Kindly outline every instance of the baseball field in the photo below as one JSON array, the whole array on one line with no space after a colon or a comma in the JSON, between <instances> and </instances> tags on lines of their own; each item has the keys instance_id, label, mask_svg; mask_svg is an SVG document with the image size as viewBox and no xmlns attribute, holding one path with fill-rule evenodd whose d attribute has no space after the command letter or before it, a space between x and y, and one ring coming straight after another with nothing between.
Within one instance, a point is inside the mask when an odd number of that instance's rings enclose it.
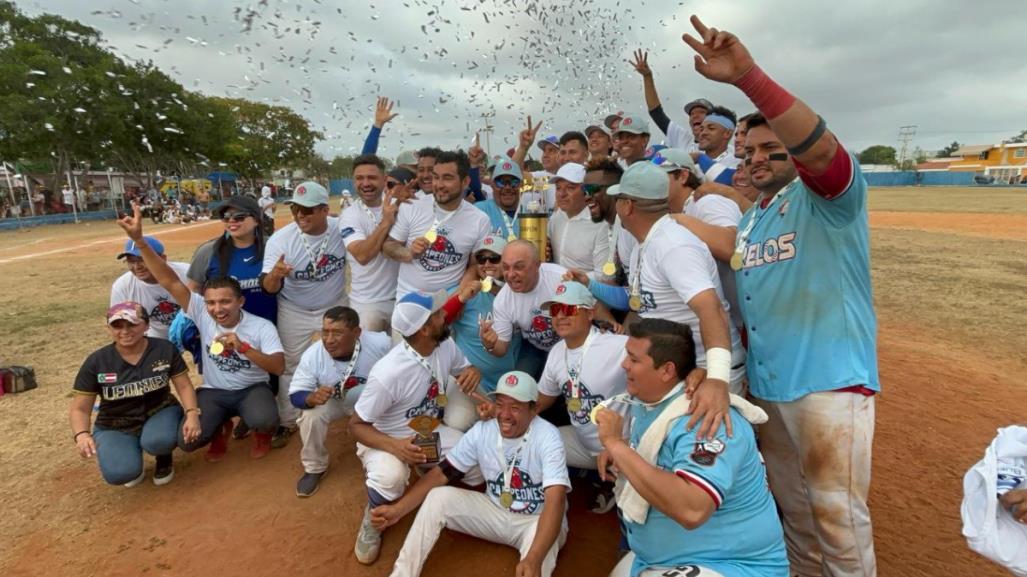
<instances>
[{"instance_id":1,"label":"baseball field","mask_svg":"<svg viewBox=\"0 0 1027 577\"><path fill-rule=\"evenodd\" d=\"M293 489L300 474L299 438L259 462L248 458L248 440L232 442L227 458L216 465L205 462L200 454L176 454L176 478L169 486L155 487L149 481L133 489L106 486L94 462L82 460L75 451L67 418L71 383L85 355L107 342L103 320L112 281L126 269L115 257L125 239L113 222L43 227L0 234L0 363L34 365L40 389L0 400L0 576L106 575L278 576L387 575L411 519L386 533L381 559L370 568L359 565L351 552L365 498L360 465L343 422L335 425L329 440L333 462L318 494L298 500ZM880 575L926 576L953 575L1001 576L1007 573L969 551L961 535L959 511L963 472L980 458L997 427L1023 422L1027 398L1027 330L1027 189L957 188L874 189L870 197L874 288L879 324L879 356L884 392L878 399L871 505ZM583 490L572 493L571 533L557 565L557 576L606 575L615 562L618 534L615 514L598 516L585 511ZM425 576L511 574L517 558L514 550L446 532L425 567ZM164 241L171 259L187 261L198 244L220 233L219 222L187 226L150 226L145 230Z\"/></svg>"}]
</instances>

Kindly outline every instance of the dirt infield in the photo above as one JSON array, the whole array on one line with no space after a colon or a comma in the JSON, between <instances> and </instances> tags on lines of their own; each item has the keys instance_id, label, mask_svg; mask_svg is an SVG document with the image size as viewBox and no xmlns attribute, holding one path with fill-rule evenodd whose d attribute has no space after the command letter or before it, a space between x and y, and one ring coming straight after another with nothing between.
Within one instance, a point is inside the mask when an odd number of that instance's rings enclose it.
<instances>
[{"instance_id":1,"label":"dirt infield","mask_svg":"<svg viewBox=\"0 0 1027 577\"><path fill-rule=\"evenodd\" d=\"M869 216L872 228L943 232L956 234L990 238L1027 241L1027 214L938 213L901 212L874 212Z\"/></svg>"},{"instance_id":2,"label":"dirt infield","mask_svg":"<svg viewBox=\"0 0 1027 577\"><path fill-rule=\"evenodd\" d=\"M205 463L200 455L177 455L175 481L164 488L147 483L130 490L105 486L94 464L76 456L66 421L70 383L84 355L105 342L101 316L111 281L123 270L112 260L122 242L112 223L88 229L37 230L0 236L0 317L0 356L35 366L42 380L39 391L0 398L0 506L0 530L6 539L0 550L0 576L82 575L209 575L254 577L268 575L387 575L411 519L387 533L380 562L368 568L358 564L351 553L364 496L360 466L342 422L335 425L329 441L333 464L318 493L310 499L297 499L293 487L301 472L298 439L259 462L248 459L248 441L233 442L227 459L217 464ZM992 338L984 325L977 340L957 338L944 323L965 324L959 317L923 323L903 312L901 301L880 301L880 364L885 393L879 396L871 503L880 575L933 576L944 573L999 577L1007 573L968 551L960 532L961 475L979 459L997 427L1022 421L1027 399L1023 336ZM574 491L572 497L571 533L557 565L556 575L606 575L616 560L617 526L615 515L596 516L584 510L585 491ZM897 228L1009 239L1023 252L1024 215L874 214L870 217L877 236ZM517 560L513 550L445 532L423 575L510 575ZM185 260L199 242L217 234L217 226L198 226L161 235L173 260ZM875 273L895 274L892 261L902 257L875 248ZM991 289L997 302L1022 296L1022 285ZM78 243L111 240L59 253L38 254L69 247L74 238ZM969 224L982 219L992 223L988 228ZM2 262L33 253L33 258ZM908 290L899 285L887 285L889 290Z\"/></svg>"}]
</instances>

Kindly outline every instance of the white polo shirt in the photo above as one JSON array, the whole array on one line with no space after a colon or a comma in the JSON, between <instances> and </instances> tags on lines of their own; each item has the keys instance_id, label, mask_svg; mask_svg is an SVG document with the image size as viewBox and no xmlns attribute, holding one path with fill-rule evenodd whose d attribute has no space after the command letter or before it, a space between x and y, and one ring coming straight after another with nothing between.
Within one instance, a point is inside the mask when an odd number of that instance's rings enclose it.
<instances>
[{"instance_id":1,"label":"white polo shirt","mask_svg":"<svg viewBox=\"0 0 1027 577\"><path fill-rule=\"evenodd\" d=\"M609 258L609 227L604 221L596 223L592 221L589 209L586 207L576 215L570 216L561 209L556 210L549 219L548 232L552 244L554 261L564 267L576 269L589 273L590 277L602 278L602 268Z\"/></svg>"}]
</instances>

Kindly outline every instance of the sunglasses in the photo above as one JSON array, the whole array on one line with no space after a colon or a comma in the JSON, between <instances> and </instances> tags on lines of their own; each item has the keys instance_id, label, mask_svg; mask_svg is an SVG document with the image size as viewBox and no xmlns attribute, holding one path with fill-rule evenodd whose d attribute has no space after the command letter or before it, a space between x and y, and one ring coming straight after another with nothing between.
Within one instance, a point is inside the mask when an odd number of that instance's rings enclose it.
<instances>
[{"instance_id":1,"label":"sunglasses","mask_svg":"<svg viewBox=\"0 0 1027 577\"><path fill-rule=\"evenodd\" d=\"M604 184L583 184L582 189L586 197L593 196L599 192L606 189L612 185Z\"/></svg>"},{"instance_id":2,"label":"sunglasses","mask_svg":"<svg viewBox=\"0 0 1027 577\"><path fill-rule=\"evenodd\" d=\"M482 265L487 263L492 264L499 264L501 261L501 255L495 255L479 254L475 256L477 264Z\"/></svg>"},{"instance_id":3,"label":"sunglasses","mask_svg":"<svg viewBox=\"0 0 1027 577\"><path fill-rule=\"evenodd\" d=\"M222 222L229 223L227 222L238 223L242 222L249 216L249 213L234 213L230 214L225 214L221 217Z\"/></svg>"},{"instance_id":4,"label":"sunglasses","mask_svg":"<svg viewBox=\"0 0 1027 577\"><path fill-rule=\"evenodd\" d=\"M509 178L505 178L495 179L494 182L495 185L501 187L520 187L520 180L511 177Z\"/></svg>"},{"instance_id":5,"label":"sunglasses","mask_svg":"<svg viewBox=\"0 0 1027 577\"><path fill-rule=\"evenodd\" d=\"M549 308L550 317L556 317L562 315L568 317L574 316L578 313L579 309L583 309L587 307L580 307L577 305L571 305L560 303L552 303Z\"/></svg>"},{"instance_id":6,"label":"sunglasses","mask_svg":"<svg viewBox=\"0 0 1027 577\"><path fill-rule=\"evenodd\" d=\"M297 204L290 204L290 210L293 215L301 214L305 216L309 216L315 213L316 211L325 206L326 205L320 205L313 207L309 207L301 206Z\"/></svg>"}]
</instances>

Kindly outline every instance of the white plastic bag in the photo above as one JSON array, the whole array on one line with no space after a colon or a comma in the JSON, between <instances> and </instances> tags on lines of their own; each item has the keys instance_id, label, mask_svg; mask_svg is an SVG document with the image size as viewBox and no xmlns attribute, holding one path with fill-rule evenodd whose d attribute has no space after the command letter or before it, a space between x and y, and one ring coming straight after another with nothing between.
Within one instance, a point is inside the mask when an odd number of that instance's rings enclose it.
<instances>
[{"instance_id":1,"label":"white plastic bag","mask_svg":"<svg viewBox=\"0 0 1027 577\"><path fill-rule=\"evenodd\" d=\"M997 460L1003 459L1027 458L1027 427L1009 426L998 430L998 434L986 451L984 458L970 469L964 477L964 497L961 508L964 535L971 549L989 559L1005 567L1019 577L1027 577L1027 525L1018 523L998 501L996 494L997 476Z\"/></svg>"}]
</instances>

